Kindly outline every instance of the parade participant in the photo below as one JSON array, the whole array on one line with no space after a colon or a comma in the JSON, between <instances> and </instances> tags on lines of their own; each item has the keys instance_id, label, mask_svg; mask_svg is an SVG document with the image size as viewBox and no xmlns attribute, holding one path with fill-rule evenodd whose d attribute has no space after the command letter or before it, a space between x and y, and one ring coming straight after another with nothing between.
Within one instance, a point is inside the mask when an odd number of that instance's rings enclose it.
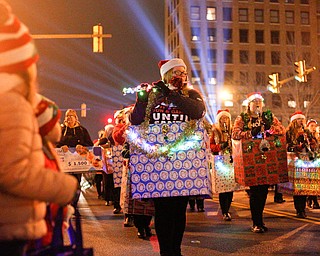
<instances>
[{"instance_id":1,"label":"parade participant","mask_svg":"<svg viewBox=\"0 0 320 256\"><path fill-rule=\"evenodd\" d=\"M288 152L293 152L297 154L301 153L310 154L316 146L316 142L308 130L304 129L305 116L300 110L291 115L290 120L289 126L288 126L286 131L287 149ZM306 206L306 201L307 195L293 195L294 204L297 214L297 218L306 218L306 214L305 210Z\"/></svg>"},{"instance_id":2,"label":"parade participant","mask_svg":"<svg viewBox=\"0 0 320 256\"><path fill-rule=\"evenodd\" d=\"M28 29L11 11L11 7L4 1L0 0L0 100L1 104L0 115L0 140L3 146L0 150L0 247L1 255L23 255L28 241L38 239L45 235L47 231L45 219L46 202L51 202L63 206L68 204L73 198L77 190L77 181L69 175L52 171L44 167L44 156L42 150L41 138L38 132L38 123L34 113L35 101L35 94L37 90L37 69L36 62L38 58L37 52Z\"/></svg>"},{"instance_id":3,"label":"parade participant","mask_svg":"<svg viewBox=\"0 0 320 256\"><path fill-rule=\"evenodd\" d=\"M317 134L317 130L316 130L318 125L316 120L312 119L311 119L307 121L306 127L310 132L312 137L316 142L315 152L317 152L319 149L319 134ZM307 204L309 208L318 209L320 208L317 196L308 196L307 199Z\"/></svg>"},{"instance_id":4,"label":"parade participant","mask_svg":"<svg viewBox=\"0 0 320 256\"><path fill-rule=\"evenodd\" d=\"M258 92L254 92L247 96L248 105L247 112L240 114L235 121L233 128L232 137L235 140L246 140L254 138L261 138L262 140L264 134L281 135L285 135L285 129L276 117L272 113L270 110L262 111L264 104L262 95ZM250 195L250 207L253 224L251 231L255 233L262 233L268 230L263 221L263 212L267 197L269 184L250 186L249 197Z\"/></svg>"},{"instance_id":5,"label":"parade participant","mask_svg":"<svg viewBox=\"0 0 320 256\"><path fill-rule=\"evenodd\" d=\"M116 124L113 130L112 135L114 141L116 146L121 145L121 154L123 158L122 168L119 168L119 172L121 172L121 178L122 178L123 172L127 171L128 165L129 157L128 150L123 148L126 142L125 132L129 124L128 116L132 109L132 107L128 107L123 109L116 112L114 116ZM120 213L121 209L120 204L121 189L122 179L118 183L114 190L114 204L115 206L114 213ZM134 224L134 218L131 214L125 213L124 227L132 227ZM119 176L116 172L115 178Z\"/></svg>"},{"instance_id":6,"label":"parade participant","mask_svg":"<svg viewBox=\"0 0 320 256\"><path fill-rule=\"evenodd\" d=\"M229 109L223 110L218 110L216 118L216 124L214 124L212 128L212 132L210 138L210 146L211 150L214 155L218 155L220 152L222 155L225 153L231 154L232 147L231 142L232 127L231 126L231 115ZM233 197L233 191L228 192L219 193L219 202L223 217L223 220L227 221L231 221L231 215L229 212Z\"/></svg>"},{"instance_id":7,"label":"parade participant","mask_svg":"<svg viewBox=\"0 0 320 256\"><path fill-rule=\"evenodd\" d=\"M62 128L62 134L60 140L56 145L56 147L61 147L64 152L67 152L69 147L76 147L79 145L86 147L89 146L93 146L93 143L88 132L86 128L81 125L80 124L76 111L72 109L68 109L65 114L65 117ZM76 173L71 175L77 178L79 186L80 186L82 174ZM73 206L76 207L79 199L80 195L79 196L73 203Z\"/></svg>"},{"instance_id":8,"label":"parade participant","mask_svg":"<svg viewBox=\"0 0 320 256\"><path fill-rule=\"evenodd\" d=\"M205 105L200 94L195 90L187 85L187 78L186 65L182 59L175 58L170 60L160 61L159 66L162 80L153 83L153 88L157 90L156 97L153 102L148 102L147 92L143 93L138 92L136 101L130 120L132 125L139 125L147 118L150 124L160 123L181 122L185 122L189 120L196 120L202 118L205 113ZM160 247L160 255L181 255L181 245L186 223L186 210L188 202L188 197L179 196L175 197L166 197L154 198L155 210L155 227Z\"/></svg>"},{"instance_id":9,"label":"parade participant","mask_svg":"<svg viewBox=\"0 0 320 256\"><path fill-rule=\"evenodd\" d=\"M104 199L104 192L103 187L104 189L103 178L103 173L99 171L95 173L94 180L95 183L98 196L98 199ZM94 146L99 146L103 144L100 144L102 139L105 137L104 136L105 131L103 130L99 130L98 135L98 139L97 139L93 142L94 144Z\"/></svg>"}]
</instances>

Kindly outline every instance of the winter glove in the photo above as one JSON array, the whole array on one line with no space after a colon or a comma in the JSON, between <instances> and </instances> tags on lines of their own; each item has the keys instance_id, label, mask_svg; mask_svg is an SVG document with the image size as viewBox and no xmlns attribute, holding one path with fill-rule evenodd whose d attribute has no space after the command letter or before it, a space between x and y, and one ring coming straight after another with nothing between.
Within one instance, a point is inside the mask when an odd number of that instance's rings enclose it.
<instances>
[{"instance_id":1,"label":"winter glove","mask_svg":"<svg viewBox=\"0 0 320 256\"><path fill-rule=\"evenodd\" d=\"M260 133L261 129L261 126L256 127L252 128L251 133L253 137L255 137L259 134L257 133Z\"/></svg>"},{"instance_id":2,"label":"winter glove","mask_svg":"<svg viewBox=\"0 0 320 256\"><path fill-rule=\"evenodd\" d=\"M130 158L130 154L129 145L127 142L123 145L123 148L121 152L123 158L128 159Z\"/></svg>"},{"instance_id":3,"label":"winter glove","mask_svg":"<svg viewBox=\"0 0 320 256\"><path fill-rule=\"evenodd\" d=\"M158 81L153 83L153 86L160 91L163 95L163 96L167 97L169 95L170 91L170 90L165 84L162 80L160 80Z\"/></svg>"},{"instance_id":4,"label":"winter glove","mask_svg":"<svg viewBox=\"0 0 320 256\"><path fill-rule=\"evenodd\" d=\"M146 90L148 86L149 85L145 83L141 83L143 84L140 84L141 90L137 91L136 96L136 101L141 103L145 102L149 102L148 101L149 92Z\"/></svg>"}]
</instances>

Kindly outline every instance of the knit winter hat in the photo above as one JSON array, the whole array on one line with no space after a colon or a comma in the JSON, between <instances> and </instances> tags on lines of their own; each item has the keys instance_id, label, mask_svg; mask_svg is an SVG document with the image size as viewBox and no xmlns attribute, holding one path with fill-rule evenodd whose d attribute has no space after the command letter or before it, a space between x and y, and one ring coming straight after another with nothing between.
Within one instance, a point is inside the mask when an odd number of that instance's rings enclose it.
<instances>
[{"instance_id":1,"label":"knit winter hat","mask_svg":"<svg viewBox=\"0 0 320 256\"><path fill-rule=\"evenodd\" d=\"M47 98L39 94L36 95L37 100L36 115L38 121L39 127L39 132L41 136L44 136L48 134L53 128L59 120L61 116L61 112L57 105L53 102Z\"/></svg>"},{"instance_id":2,"label":"knit winter hat","mask_svg":"<svg viewBox=\"0 0 320 256\"><path fill-rule=\"evenodd\" d=\"M308 120L306 126L308 127L311 123L315 123L317 126L317 121L313 119L309 119L311 120Z\"/></svg>"},{"instance_id":3,"label":"knit winter hat","mask_svg":"<svg viewBox=\"0 0 320 256\"><path fill-rule=\"evenodd\" d=\"M261 94L260 92L254 92L247 95L247 102L249 103L254 100L257 99L262 99L260 100L264 101L264 99Z\"/></svg>"},{"instance_id":4,"label":"knit winter hat","mask_svg":"<svg viewBox=\"0 0 320 256\"><path fill-rule=\"evenodd\" d=\"M170 60L161 60L158 64L159 69L160 67L160 72L162 79L166 73L170 70L175 67L179 67L181 66L187 69L186 65L182 59L178 58L174 58Z\"/></svg>"},{"instance_id":5,"label":"knit winter hat","mask_svg":"<svg viewBox=\"0 0 320 256\"><path fill-rule=\"evenodd\" d=\"M6 20L0 19L2 22L0 25L0 73L15 73L20 72L25 70L38 60L38 55L31 36L27 27L13 14L12 14L10 6L4 1L0 0L0 17L6 17Z\"/></svg>"},{"instance_id":6,"label":"knit winter hat","mask_svg":"<svg viewBox=\"0 0 320 256\"><path fill-rule=\"evenodd\" d=\"M293 113L290 118L290 122L291 122L297 119L302 118L300 119L305 119L305 115L300 111L296 111L298 112Z\"/></svg>"},{"instance_id":7,"label":"knit winter hat","mask_svg":"<svg viewBox=\"0 0 320 256\"><path fill-rule=\"evenodd\" d=\"M227 116L230 120L231 122L231 115L229 109L224 109L226 110L219 110L217 111L216 122L220 122L219 121L222 116Z\"/></svg>"}]
</instances>

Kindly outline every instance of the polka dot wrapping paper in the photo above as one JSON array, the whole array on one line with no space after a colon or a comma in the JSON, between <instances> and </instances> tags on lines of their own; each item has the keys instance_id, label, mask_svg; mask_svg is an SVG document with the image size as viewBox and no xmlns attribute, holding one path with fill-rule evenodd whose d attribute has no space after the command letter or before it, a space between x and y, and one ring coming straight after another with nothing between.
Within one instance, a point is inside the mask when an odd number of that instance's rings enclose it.
<instances>
[{"instance_id":1,"label":"polka dot wrapping paper","mask_svg":"<svg viewBox=\"0 0 320 256\"><path fill-rule=\"evenodd\" d=\"M130 145L130 163L132 194L132 198L138 199L143 198L171 197L178 196L201 195L208 195L208 162L207 158L209 153L208 148L209 143L207 134L201 121L198 121L192 135L183 139L182 143L171 149L170 154L166 155L149 154L138 149L137 145L133 146ZM185 122L162 124L153 124L149 126L146 136L143 136L144 132L142 126L129 126L129 136L133 134L137 137L133 140L138 143L147 145L145 148L149 149L148 153L158 151L173 143L180 138L186 126Z\"/></svg>"}]
</instances>

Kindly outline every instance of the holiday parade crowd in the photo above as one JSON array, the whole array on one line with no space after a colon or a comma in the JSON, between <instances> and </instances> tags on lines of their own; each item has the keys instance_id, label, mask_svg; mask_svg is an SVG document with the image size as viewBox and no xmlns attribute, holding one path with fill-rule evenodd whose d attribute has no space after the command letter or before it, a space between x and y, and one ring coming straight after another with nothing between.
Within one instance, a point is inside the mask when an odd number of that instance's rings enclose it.
<instances>
[{"instance_id":1,"label":"holiday parade crowd","mask_svg":"<svg viewBox=\"0 0 320 256\"><path fill-rule=\"evenodd\" d=\"M77 216L78 202L84 180L95 186L98 198L105 201L105 205L113 207L113 214L124 214L124 227L136 227L138 239L148 239L156 234L162 256L181 256L181 245L186 225L186 211L189 203L191 211L205 212L205 200L218 195L222 220L232 221L230 210L234 191L245 190L248 195L252 222L251 231L256 234L269 231L262 217L270 185L275 188L274 203L285 203L282 193L292 195L297 218L307 218L306 207L319 208L317 197L319 193L319 128L316 120L307 117L299 110L289 116L290 124L285 128L270 110L265 108L263 95L259 92L252 92L246 96L247 105L246 110L238 115L233 122L229 109L217 110L214 125L206 119L206 105L201 94L189 84L186 63L178 57L158 62L160 77L150 84L142 83L137 91L135 103L114 112L115 125L109 124L100 130L97 139L93 140L86 128L80 124L76 110L68 109L63 116L58 106L50 99L37 93L37 52L27 27L13 14L9 5L5 1L0 0L0 112L0 139L6 147L1 147L0 176L0 247L1 255L38 255L42 249L54 250L57 225L62 230L69 230L72 225L72 216ZM57 152L62 155L74 152L88 159L97 170L63 173ZM90 151L98 148L101 158L96 158ZM154 232L151 224L154 218Z\"/></svg>"}]
</instances>

